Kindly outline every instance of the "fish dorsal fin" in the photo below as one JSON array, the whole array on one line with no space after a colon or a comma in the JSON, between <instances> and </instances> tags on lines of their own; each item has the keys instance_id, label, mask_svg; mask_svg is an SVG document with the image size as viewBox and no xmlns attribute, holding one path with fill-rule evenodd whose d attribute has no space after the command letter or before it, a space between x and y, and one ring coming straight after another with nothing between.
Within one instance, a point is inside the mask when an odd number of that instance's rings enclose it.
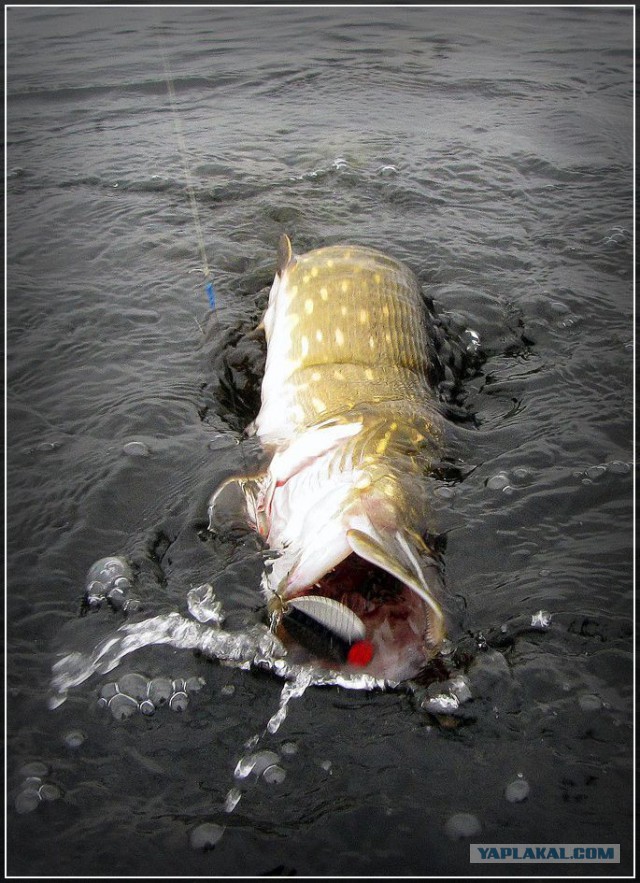
<instances>
[{"instance_id":1,"label":"fish dorsal fin","mask_svg":"<svg viewBox=\"0 0 640 883\"><path fill-rule=\"evenodd\" d=\"M279 241L277 257L277 274L281 277L293 259L293 252L291 242L289 238L286 234L282 234Z\"/></svg>"}]
</instances>

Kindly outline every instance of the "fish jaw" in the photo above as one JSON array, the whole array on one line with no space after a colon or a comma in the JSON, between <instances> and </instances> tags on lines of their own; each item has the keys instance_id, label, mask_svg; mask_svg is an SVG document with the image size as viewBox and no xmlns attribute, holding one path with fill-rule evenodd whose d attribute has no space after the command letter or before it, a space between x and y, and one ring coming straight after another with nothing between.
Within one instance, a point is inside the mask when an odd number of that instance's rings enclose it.
<instances>
[{"instance_id":1,"label":"fish jaw","mask_svg":"<svg viewBox=\"0 0 640 883\"><path fill-rule=\"evenodd\" d=\"M270 608L277 613L286 608L287 601L305 596L322 596L339 602L358 616L364 624L367 640L373 648L373 657L361 671L396 683L416 675L438 650L444 636L444 620L437 598L441 590L438 567L419 536L406 527L402 506L380 496L375 487L364 490L361 470L327 472L332 456L329 452L296 472L289 480L273 489L270 496L267 544L279 553L270 571L263 576L262 587ZM289 639L280 627L278 633L284 641L294 661L326 665L321 656L314 657ZM340 668L351 669L349 662Z\"/></svg>"}]
</instances>

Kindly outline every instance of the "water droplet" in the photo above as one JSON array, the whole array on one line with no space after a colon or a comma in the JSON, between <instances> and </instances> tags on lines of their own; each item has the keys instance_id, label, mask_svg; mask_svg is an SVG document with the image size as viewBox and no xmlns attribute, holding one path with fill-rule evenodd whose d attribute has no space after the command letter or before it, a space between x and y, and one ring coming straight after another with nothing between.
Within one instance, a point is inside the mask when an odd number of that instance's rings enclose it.
<instances>
[{"instance_id":1,"label":"water droplet","mask_svg":"<svg viewBox=\"0 0 640 883\"><path fill-rule=\"evenodd\" d=\"M255 763L253 756L241 757L236 766L234 772L234 777L237 779L242 779L247 778L254 769Z\"/></svg>"},{"instance_id":2,"label":"water droplet","mask_svg":"<svg viewBox=\"0 0 640 883\"><path fill-rule=\"evenodd\" d=\"M193 849L207 850L212 848L219 842L225 830L219 825L212 823L202 823L192 830L190 834L190 844Z\"/></svg>"},{"instance_id":3,"label":"water droplet","mask_svg":"<svg viewBox=\"0 0 640 883\"><path fill-rule=\"evenodd\" d=\"M151 700L146 699L141 702L139 707L142 714L149 716L155 713L155 706Z\"/></svg>"},{"instance_id":4,"label":"water droplet","mask_svg":"<svg viewBox=\"0 0 640 883\"><path fill-rule=\"evenodd\" d=\"M274 764L267 767L262 774L263 779L270 785L274 785L281 784L286 777L286 772L281 766Z\"/></svg>"},{"instance_id":5,"label":"water droplet","mask_svg":"<svg viewBox=\"0 0 640 883\"><path fill-rule=\"evenodd\" d=\"M506 787L504 792L507 802L516 803L526 800L530 792L530 787L527 781L523 778L517 778L509 783Z\"/></svg>"},{"instance_id":6,"label":"water droplet","mask_svg":"<svg viewBox=\"0 0 640 883\"><path fill-rule=\"evenodd\" d=\"M239 802L242 796L240 789L236 787L232 787L227 794L224 803L224 811L228 813L233 811Z\"/></svg>"},{"instance_id":7,"label":"water droplet","mask_svg":"<svg viewBox=\"0 0 640 883\"><path fill-rule=\"evenodd\" d=\"M187 602L189 611L192 616L200 622L212 622L216 624L220 624L224 621L224 616L222 612L222 603L216 600L213 588L208 582L189 591L187 595Z\"/></svg>"},{"instance_id":8,"label":"water droplet","mask_svg":"<svg viewBox=\"0 0 640 883\"><path fill-rule=\"evenodd\" d=\"M144 442L136 441L127 442L123 447L123 451L127 456L140 457L148 456L150 452L149 447Z\"/></svg>"},{"instance_id":9,"label":"water droplet","mask_svg":"<svg viewBox=\"0 0 640 883\"><path fill-rule=\"evenodd\" d=\"M549 611L541 610L532 615L531 624L532 628L547 629L550 627L552 619L552 615Z\"/></svg>"},{"instance_id":10,"label":"water droplet","mask_svg":"<svg viewBox=\"0 0 640 883\"><path fill-rule=\"evenodd\" d=\"M451 816L447 821L445 825L445 833L452 839L463 839L473 837L480 833L481 829L481 825L479 820L475 815L468 813L458 813Z\"/></svg>"}]
</instances>

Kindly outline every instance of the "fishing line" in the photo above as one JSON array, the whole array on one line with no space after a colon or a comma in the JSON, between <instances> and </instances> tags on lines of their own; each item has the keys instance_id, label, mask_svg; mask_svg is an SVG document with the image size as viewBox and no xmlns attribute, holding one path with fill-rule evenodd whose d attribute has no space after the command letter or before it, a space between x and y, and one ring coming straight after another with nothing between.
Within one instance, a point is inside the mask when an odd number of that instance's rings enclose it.
<instances>
[{"instance_id":1,"label":"fishing line","mask_svg":"<svg viewBox=\"0 0 640 883\"><path fill-rule=\"evenodd\" d=\"M159 35L157 39L159 50L162 60L169 101L172 113L173 123L182 163L189 199L202 265L201 269L205 278L205 291L211 311L215 313L216 305L216 295L213 283L212 275L207 258L203 232L188 158L188 154L181 120L178 110L175 89L171 69Z\"/></svg>"},{"instance_id":2,"label":"fishing line","mask_svg":"<svg viewBox=\"0 0 640 883\"><path fill-rule=\"evenodd\" d=\"M217 325L216 295L211 271L208 263L204 238L190 166L188 153L178 106L172 73L160 34L157 33L157 43L162 61L174 128L181 158L198 246L202 263L202 269L205 279L205 291L210 309L214 319ZM233 408L237 413L238 409L232 378L229 388L231 395ZM240 440L241 453L246 473L249 471L246 453ZM254 512L254 522L258 523L257 505L255 499L251 496L251 502Z\"/></svg>"}]
</instances>

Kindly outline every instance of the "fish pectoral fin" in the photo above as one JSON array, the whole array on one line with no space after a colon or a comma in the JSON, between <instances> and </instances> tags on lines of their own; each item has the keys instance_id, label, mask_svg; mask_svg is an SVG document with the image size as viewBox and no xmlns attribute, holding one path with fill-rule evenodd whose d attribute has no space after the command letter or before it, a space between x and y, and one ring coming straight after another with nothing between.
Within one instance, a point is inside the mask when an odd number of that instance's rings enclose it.
<instances>
[{"instance_id":1,"label":"fish pectoral fin","mask_svg":"<svg viewBox=\"0 0 640 883\"><path fill-rule=\"evenodd\" d=\"M209 523L208 527L209 531L216 533L240 527L247 527L256 530L263 536L266 524L266 517L261 503L265 474L259 474L255 476L233 476L228 478L218 487L209 500L208 507Z\"/></svg>"},{"instance_id":2,"label":"fish pectoral fin","mask_svg":"<svg viewBox=\"0 0 640 883\"><path fill-rule=\"evenodd\" d=\"M282 234L279 241L277 256L277 273L281 279L288 266L294 261L293 251L290 239L286 234Z\"/></svg>"},{"instance_id":3,"label":"fish pectoral fin","mask_svg":"<svg viewBox=\"0 0 640 883\"><path fill-rule=\"evenodd\" d=\"M439 642L444 631L444 623L442 611L425 575L424 568L419 558L419 552L414 543L398 530L384 529L377 529L370 523L370 533L354 527L347 530L347 540L351 548L357 555L396 577L411 589L428 605L432 614L430 631L434 642Z\"/></svg>"}]
</instances>

